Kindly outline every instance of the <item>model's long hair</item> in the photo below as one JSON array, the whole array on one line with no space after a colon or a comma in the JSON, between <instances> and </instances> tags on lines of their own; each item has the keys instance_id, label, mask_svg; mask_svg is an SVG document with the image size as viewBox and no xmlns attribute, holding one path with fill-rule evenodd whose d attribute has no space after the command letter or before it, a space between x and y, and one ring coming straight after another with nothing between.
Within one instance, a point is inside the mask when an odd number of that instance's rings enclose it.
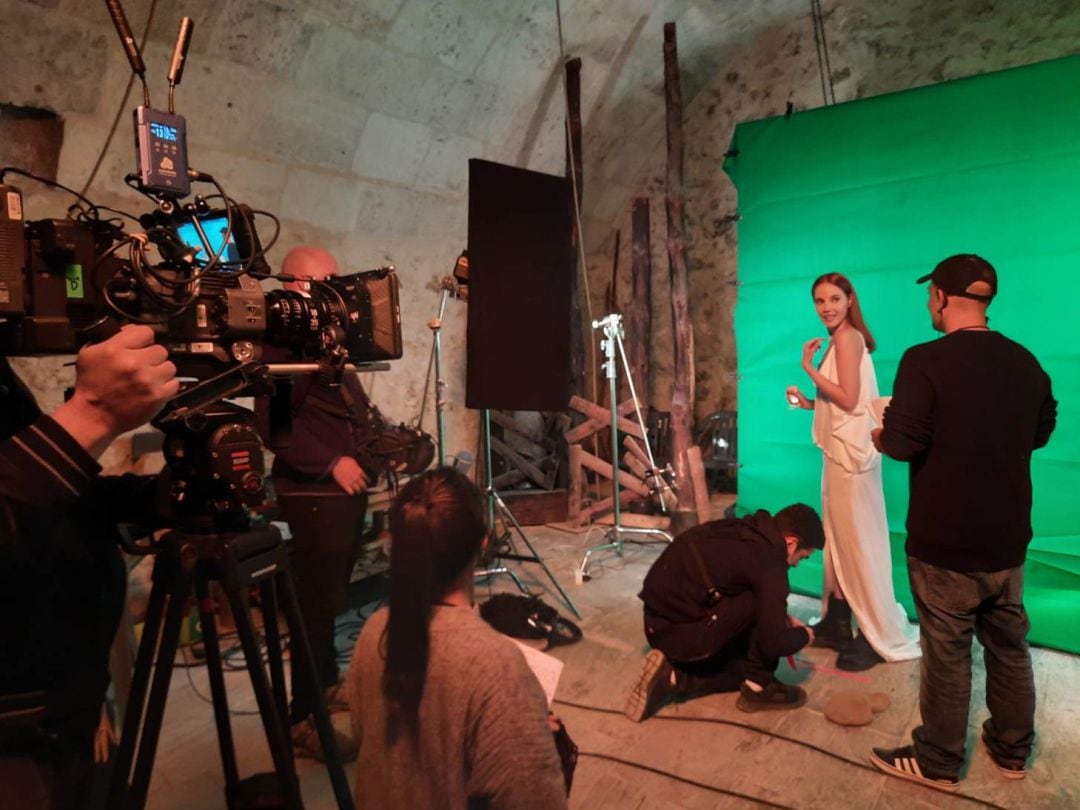
<instances>
[{"instance_id":1,"label":"model's long hair","mask_svg":"<svg viewBox=\"0 0 1080 810\"><path fill-rule=\"evenodd\" d=\"M391 553L389 616L385 639L386 661L382 687L386 697L413 729L425 684L429 652L429 623L432 609L464 571L474 564L481 550L486 531L485 512L479 490L461 472L442 466L414 478L403 487L391 506L389 517Z\"/></svg>"},{"instance_id":2,"label":"model's long hair","mask_svg":"<svg viewBox=\"0 0 1080 810\"><path fill-rule=\"evenodd\" d=\"M852 284L846 276L836 272L832 272L821 275L813 282L811 290L812 298L818 286L824 283L828 283L836 286L848 296L850 303L847 318L851 324L855 328L863 335L868 352L873 352L876 347L876 343L864 319L859 301Z\"/></svg>"}]
</instances>

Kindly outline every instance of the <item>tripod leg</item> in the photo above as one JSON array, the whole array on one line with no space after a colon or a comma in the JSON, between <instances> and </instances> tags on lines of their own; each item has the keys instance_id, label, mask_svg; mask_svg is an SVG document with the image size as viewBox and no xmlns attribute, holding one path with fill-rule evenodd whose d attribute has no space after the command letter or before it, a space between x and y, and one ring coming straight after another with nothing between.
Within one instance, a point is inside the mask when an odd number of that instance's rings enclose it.
<instances>
[{"instance_id":1,"label":"tripod leg","mask_svg":"<svg viewBox=\"0 0 1080 810\"><path fill-rule=\"evenodd\" d=\"M145 712L146 697L153 669L153 661L160 633L167 598L171 593L174 584L170 577L175 577L175 561L160 556L155 563L153 585L144 622L144 627L132 679L124 722L111 780L108 807L121 807L128 789L131 769L140 730Z\"/></svg>"},{"instance_id":2,"label":"tripod leg","mask_svg":"<svg viewBox=\"0 0 1080 810\"><path fill-rule=\"evenodd\" d=\"M290 632L292 667L307 667L309 683L319 684L319 680L310 644L305 631L289 569L286 564L275 577L280 586L282 607L286 616ZM314 718L326 758L327 767L339 810L353 810L354 806L344 770L339 758L332 725L322 697L317 695Z\"/></svg>"},{"instance_id":3,"label":"tripod leg","mask_svg":"<svg viewBox=\"0 0 1080 810\"><path fill-rule=\"evenodd\" d=\"M260 594L264 620L264 630L272 689L279 716L283 719L283 724L288 725L289 711L286 688L280 634L278 626L277 594L273 578L260 581ZM292 757L291 735L286 735L286 741Z\"/></svg>"},{"instance_id":4,"label":"tripod leg","mask_svg":"<svg viewBox=\"0 0 1080 810\"><path fill-rule=\"evenodd\" d=\"M225 782L227 800L231 809L233 796L239 783L239 777L232 735L217 627L207 579L200 574L196 574L195 585L207 662L207 671L214 708L215 719Z\"/></svg>"},{"instance_id":5,"label":"tripod leg","mask_svg":"<svg viewBox=\"0 0 1080 810\"><path fill-rule=\"evenodd\" d=\"M193 571L189 565L181 562L178 567L174 587L171 591L152 683L127 806L128 810L142 810L146 801L169 688L183 620L183 612L187 598L191 591Z\"/></svg>"},{"instance_id":6,"label":"tripod leg","mask_svg":"<svg viewBox=\"0 0 1080 810\"><path fill-rule=\"evenodd\" d=\"M492 490L494 501L500 510L504 520L509 522L529 551L535 562L539 563L559 593L564 603L568 606L575 616L580 619L581 615L573 602L564 590L544 560L536 551L527 537L522 527L496 491Z\"/></svg>"},{"instance_id":7,"label":"tripod leg","mask_svg":"<svg viewBox=\"0 0 1080 810\"><path fill-rule=\"evenodd\" d=\"M286 800L290 808L302 808L302 803L297 779L282 719L278 714L257 641L246 595L226 584L225 588L230 602L265 732L280 785L286 794Z\"/></svg>"}]
</instances>

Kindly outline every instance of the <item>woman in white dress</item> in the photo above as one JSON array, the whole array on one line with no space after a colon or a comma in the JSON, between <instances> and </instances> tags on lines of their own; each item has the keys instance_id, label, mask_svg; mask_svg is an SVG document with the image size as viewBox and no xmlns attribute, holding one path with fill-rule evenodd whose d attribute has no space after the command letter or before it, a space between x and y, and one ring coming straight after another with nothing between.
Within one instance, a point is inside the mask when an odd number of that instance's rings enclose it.
<instances>
[{"instance_id":1,"label":"woman in white dress","mask_svg":"<svg viewBox=\"0 0 1080 810\"><path fill-rule=\"evenodd\" d=\"M893 588L890 543L882 484L881 457L871 442L871 430L877 426L870 404L879 397L876 376L870 354L876 347L849 279L838 273L828 273L815 280L811 290L816 309L830 336L820 367L814 367L814 358L823 341L818 337L804 344L802 365L816 388L816 399L810 400L794 385L787 390L790 403L814 411L813 441L823 451L822 512L826 538L824 553L823 620L814 626L815 645L838 649L837 667L850 671L866 670L878 663L913 659L920 655L917 631L897 602ZM859 634L852 636L851 613L858 622Z\"/></svg>"}]
</instances>

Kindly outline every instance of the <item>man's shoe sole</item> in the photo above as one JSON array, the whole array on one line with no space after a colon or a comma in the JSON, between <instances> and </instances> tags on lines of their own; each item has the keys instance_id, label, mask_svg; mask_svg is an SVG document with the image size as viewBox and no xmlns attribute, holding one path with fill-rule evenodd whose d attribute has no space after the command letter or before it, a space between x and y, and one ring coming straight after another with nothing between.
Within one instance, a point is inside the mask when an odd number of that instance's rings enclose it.
<instances>
[{"instance_id":1,"label":"man's shoe sole","mask_svg":"<svg viewBox=\"0 0 1080 810\"><path fill-rule=\"evenodd\" d=\"M949 783L939 781L925 776L921 776L901 769L890 764L872 752L868 761L885 774L897 777L933 788L946 793L956 793L960 787L958 781Z\"/></svg>"},{"instance_id":2,"label":"man's shoe sole","mask_svg":"<svg viewBox=\"0 0 1080 810\"><path fill-rule=\"evenodd\" d=\"M666 666L666 657L660 650L654 649L647 655L637 682L628 696L624 709L624 715L633 722L641 722L648 712L650 695L656 686L659 678L664 677L670 677L670 668Z\"/></svg>"},{"instance_id":3,"label":"man's shoe sole","mask_svg":"<svg viewBox=\"0 0 1080 810\"><path fill-rule=\"evenodd\" d=\"M804 692L797 701L790 703L763 703L753 702L741 693L736 702L736 706L740 711L751 713L762 711L789 710L798 708L806 704L806 695Z\"/></svg>"}]
</instances>

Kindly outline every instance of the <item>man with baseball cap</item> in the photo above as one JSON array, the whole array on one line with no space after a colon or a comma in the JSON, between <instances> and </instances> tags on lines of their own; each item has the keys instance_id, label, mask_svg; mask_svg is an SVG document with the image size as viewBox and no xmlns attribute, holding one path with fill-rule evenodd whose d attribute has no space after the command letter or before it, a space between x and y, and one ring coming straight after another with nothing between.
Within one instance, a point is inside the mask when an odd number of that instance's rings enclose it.
<instances>
[{"instance_id":1,"label":"man with baseball cap","mask_svg":"<svg viewBox=\"0 0 1080 810\"><path fill-rule=\"evenodd\" d=\"M971 636L973 631L985 648L987 721L983 724L982 741L991 759L1005 778L1023 779L1034 736L1035 688L1026 637L1030 625L1023 604L1023 565L1031 536L1031 451L1046 445L1056 423L1056 406L1049 378L1029 350L989 328L985 311L998 292L997 274L988 261L971 253L947 257L917 283L929 282L928 306L933 326L945 336L908 349L901 360L883 426L872 433L876 447L887 456L911 463L906 545L910 582L920 623L922 654L920 693L921 726L913 730L913 744L895 749L873 749L871 762L887 773L947 791L956 791L965 753L971 683Z\"/></svg>"}]
</instances>

